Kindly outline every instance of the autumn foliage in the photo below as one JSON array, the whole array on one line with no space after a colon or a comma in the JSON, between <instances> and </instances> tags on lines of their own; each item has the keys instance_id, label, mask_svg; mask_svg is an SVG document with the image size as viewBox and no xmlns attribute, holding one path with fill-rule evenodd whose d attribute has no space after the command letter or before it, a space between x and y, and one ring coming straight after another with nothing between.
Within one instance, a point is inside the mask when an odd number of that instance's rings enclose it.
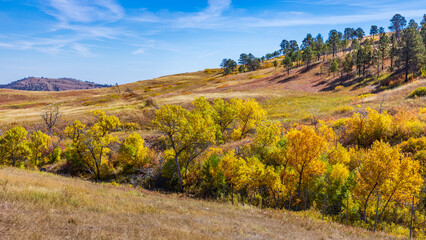
<instances>
[{"instance_id":1,"label":"autumn foliage","mask_svg":"<svg viewBox=\"0 0 426 240\"><path fill-rule=\"evenodd\" d=\"M283 122L266 120L266 113L255 99L215 99L210 101L202 97L194 100L189 108L175 105L165 105L155 111L153 123L158 134L148 145L146 140L134 130L135 124L122 122L116 117L99 110L92 112L93 122L83 123L77 120L63 130L61 138L54 134L37 131L29 133L22 127L14 126L0 137L0 164L40 169L50 166L59 166L60 171L96 180L111 180L138 185L186 192L195 196L247 203L264 207L298 209L327 207L333 210L329 214L340 220L346 207L345 202L350 195L351 218L369 222L375 214L375 199L380 196L379 217L382 221L392 222L395 218L394 208L404 209L414 194L423 196L426 161L426 143L424 109L417 112L397 112L392 115L385 111L381 112L370 108L354 113L352 117L336 122L317 121L313 126L296 124L284 126Z\"/></svg>"}]
</instances>

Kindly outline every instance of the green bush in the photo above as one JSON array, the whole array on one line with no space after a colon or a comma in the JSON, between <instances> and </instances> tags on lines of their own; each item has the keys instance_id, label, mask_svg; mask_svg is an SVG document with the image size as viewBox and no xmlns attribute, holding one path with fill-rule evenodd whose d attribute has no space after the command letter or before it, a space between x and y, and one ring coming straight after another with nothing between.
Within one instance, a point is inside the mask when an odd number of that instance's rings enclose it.
<instances>
[{"instance_id":1,"label":"green bush","mask_svg":"<svg viewBox=\"0 0 426 240\"><path fill-rule=\"evenodd\" d=\"M409 94L408 98L412 98L426 96L426 87L420 87L414 90Z\"/></svg>"}]
</instances>

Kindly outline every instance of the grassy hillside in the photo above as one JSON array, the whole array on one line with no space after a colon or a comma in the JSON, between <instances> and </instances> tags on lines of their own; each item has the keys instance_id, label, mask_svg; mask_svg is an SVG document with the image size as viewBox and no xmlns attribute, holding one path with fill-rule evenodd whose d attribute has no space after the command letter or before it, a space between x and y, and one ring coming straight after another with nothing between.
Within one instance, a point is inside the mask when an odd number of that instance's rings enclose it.
<instances>
[{"instance_id":1,"label":"grassy hillside","mask_svg":"<svg viewBox=\"0 0 426 240\"><path fill-rule=\"evenodd\" d=\"M194 99L200 96L204 96L208 99L237 97L242 98L252 97L259 101L267 112L268 118L288 122L308 120L314 114L326 118L345 115L349 116L354 111L360 108L369 107L378 108L381 103L384 109L391 109L396 106L408 109L416 109L424 104L422 98L407 98L410 92L420 86L426 86L426 80L418 80L390 90L377 92L379 81L388 78L389 73L384 73L378 80L374 77L368 77L364 79L351 78L341 80L338 75L334 77L326 73L326 62L318 61L308 70L303 66L293 69L289 74L281 67L276 69L267 62L261 70L239 74L223 76L219 69L174 75L107 88L101 89L69 91L65 92L34 92L0 89L0 126L7 128L9 124L14 123L20 124L30 129L43 129L40 114L44 106L53 103L60 103L63 116L61 123L62 127L76 119L87 120L88 113L96 109L103 109L109 114L117 115L120 119L139 123L144 131L148 133L151 131L151 123L154 108L166 104L177 104L186 106Z\"/></svg>"},{"instance_id":2,"label":"grassy hillside","mask_svg":"<svg viewBox=\"0 0 426 240\"><path fill-rule=\"evenodd\" d=\"M110 184L98 184L77 179L67 178L51 174L21 170L14 168L0 168L0 234L2 239L62 239L66 238L77 239L389 239L393 238L382 233L373 233L369 231L305 217L300 214L284 211L261 209L245 205L196 200L175 194L168 195L122 186L114 186Z\"/></svg>"}]
</instances>

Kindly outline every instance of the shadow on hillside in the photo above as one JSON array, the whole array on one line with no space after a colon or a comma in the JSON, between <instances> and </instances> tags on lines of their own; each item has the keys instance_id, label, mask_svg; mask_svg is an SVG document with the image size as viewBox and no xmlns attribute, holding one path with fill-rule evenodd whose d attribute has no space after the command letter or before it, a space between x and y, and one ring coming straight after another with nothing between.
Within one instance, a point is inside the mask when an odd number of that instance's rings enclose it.
<instances>
[{"instance_id":1,"label":"shadow on hillside","mask_svg":"<svg viewBox=\"0 0 426 240\"><path fill-rule=\"evenodd\" d=\"M337 78L330 82L325 81L321 81L321 82L315 85L316 86L324 85L326 86L319 91L323 92L330 91L334 91L337 86L349 87L352 86L354 87L350 90L353 91L363 87L370 85L374 80L370 75L368 75L364 77L355 77L352 75L344 75ZM369 80L364 80L367 79Z\"/></svg>"},{"instance_id":2,"label":"shadow on hillside","mask_svg":"<svg viewBox=\"0 0 426 240\"><path fill-rule=\"evenodd\" d=\"M270 82L274 82L278 80L283 78L283 77L287 75L285 72L284 74L280 73L282 74L278 74L265 78L265 79Z\"/></svg>"},{"instance_id":3,"label":"shadow on hillside","mask_svg":"<svg viewBox=\"0 0 426 240\"><path fill-rule=\"evenodd\" d=\"M282 79L279 81L278 82L278 83L282 83L280 84L285 83L296 79L296 76L294 75L292 76L290 76L286 78Z\"/></svg>"},{"instance_id":4,"label":"shadow on hillside","mask_svg":"<svg viewBox=\"0 0 426 240\"><path fill-rule=\"evenodd\" d=\"M306 67L304 67L297 72L300 74L304 74L310 71L321 63L322 62L318 62L311 64L309 67L309 68L305 66Z\"/></svg>"}]
</instances>

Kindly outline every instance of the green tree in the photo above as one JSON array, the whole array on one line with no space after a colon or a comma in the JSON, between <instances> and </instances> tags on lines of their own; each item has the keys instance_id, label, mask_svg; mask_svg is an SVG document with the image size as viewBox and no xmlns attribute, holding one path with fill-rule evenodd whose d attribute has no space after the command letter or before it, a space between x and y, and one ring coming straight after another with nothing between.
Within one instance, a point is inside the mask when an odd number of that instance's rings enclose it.
<instances>
[{"instance_id":1,"label":"green tree","mask_svg":"<svg viewBox=\"0 0 426 240\"><path fill-rule=\"evenodd\" d=\"M419 32L415 29L411 28L407 28L402 32L400 41L399 42L399 48L397 61L397 65L403 68L405 73L405 81L408 82L408 74L411 72L416 72L419 67L423 64L425 56L425 47L421 36Z\"/></svg>"},{"instance_id":2,"label":"green tree","mask_svg":"<svg viewBox=\"0 0 426 240\"><path fill-rule=\"evenodd\" d=\"M336 53L339 48L340 44L340 39L336 30L331 30L329 33L329 37L327 41L327 42L330 47L331 52L332 50L332 55L334 59Z\"/></svg>"},{"instance_id":3,"label":"green tree","mask_svg":"<svg viewBox=\"0 0 426 240\"><path fill-rule=\"evenodd\" d=\"M351 43L351 51L357 50L360 46L360 44L358 40L357 39L353 39Z\"/></svg>"},{"instance_id":4,"label":"green tree","mask_svg":"<svg viewBox=\"0 0 426 240\"><path fill-rule=\"evenodd\" d=\"M284 41L283 39L280 45L281 49L280 50L284 55L288 54L288 53L290 46L289 42L288 41L284 39Z\"/></svg>"},{"instance_id":5,"label":"green tree","mask_svg":"<svg viewBox=\"0 0 426 240\"><path fill-rule=\"evenodd\" d=\"M352 28L345 28L344 31L344 36L343 34L344 39L349 40L354 38L354 34L355 30Z\"/></svg>"},{"instance_id":6,"label":"green tree","mask_svg":"<svg viewBox=\"0 0 426 240\"><path fill-rule=\"evenodd\" d=\"M290 69L292 68L293 64L292 56L290 55L286 55L282 61L282 65L287 69L288 75L290 74Z\"/></svg>"},{"instance_id":7,"label":"green tree","mask_svg":"<svg viewBox=\"0 0 426 240\"><path fill-rule=\"evenodd\" d=\"M361 28L357 28L355 31L355 36L360 40L362 40L364 38L365 34L364 30Z\"/></svg>"},{"instance_id":8,"label":"green tree","mask_svg":"<svg viewBox=\"0 0 426 240\"><path fill-rule=\"evenodd\" d=\"M334 59L330 60L330 62L329 71L333 73L333 78L335 77L335 73L339 71L340 64L340 60L339 62L340 59Z\"/></svg>"},{"instance_id":9,"label":"green tree","mask_svg":"<svg viewBox=\"0 0 426 240\"><path fill-rule=\"evenodd\" d=\"M426 13L423 17L423 19L421 23L421 33L423 40L423 42L426 49Z\"/></svg>"},{"instance_id":10,"label":"green tree","mask_svg":"<svg viewBox=\"0 0 426 240\"><path fill-rule=\"evenodd\" d=\"M397 39L395 34L392 34L390 38L390 42L391 44L389 52L390 60L390 70L393 71L394 69L395 58L397 57L398 53Z\"/></svg>"},{"instance_id":11,"label":"green tree","mask_svg":"<svg viewBox=\"0 0 426 240\"><path fill-rule=\"evenodd\" d=\"M381 34L378 42L378 46L377 46L379 51L379 55L381 59L381 64L382 72L384 69L384 61L387 55L388 50L390 41L387 35L383 33L384 34Z\"/></svg>"},{"instance_id":12,"label":"green tree","mask_svg":"<svg viewBox=\"0 0 426 240\"><path fill-rule=\"evenodd\" d=\"M230 59L223 59L221 65L219 65L223 68L224 74L224 75L228 75L228 74L232 73L237 66L237 64L234 60Z\"/></svg>"},{"instance_id":13,"label":"green tree","mask_svg":"<svg viewBox=\"0 0 426 240\"><path fill-rule=\"evenodd\" d=\"M321 55L324 55L325 53L325 44L323 38L321 34L318 34L316 38L315 37L314 45L314 49L317 55L317 60L320 60Z\"/></svg>"},{"instance_id":14,"label":"green tree","mask_svg":"<svg viewBox=\"0 0 426 240\"><path fill-rule=\"evenodd\" d=\"M306 63L307 69L309 69L311 62L315 57L315 52L313 50L312 46L308 46L310 47L307 47L303 49L302 58L305 63Z\"/></svg>"},{"instance_id":15,"label":"green tree","mask_svg":"<svg viewBox=\"0 0 426 240\"><path fill-rule=\"evenodd\" d=\"M408 24L408 27L406 28L411 28L416 30L420 27L419 26L415 21L416 20L411 19Z\"/></svg>"},{"instance_id":16,"label":"green tree","mask_svg":"<svg viewBox=\"0 0 426 240\"><path fill-rule=\"evenodd\" d=\"M244 73L245 71L245 66L244 65L240 65L238 68L238 72L240 73Z\"/></svg>"},{"instance_id":17,"label":"green tree","mask_svg":"<svg viewBox=\"0 0 426 240\"><path fill-rule=\"evenodd\" d=\"M376 69L377 75L377 79L378 79L380 74L381 60L382 59L381 56L381 52L379 50L375 49L374 48L372 55L372 61L373 65Z\"/></svg>"},{"instance_id":18,"label":"green tree","mask_svg":"<svg viewBox=\"0 0 426 240\"><path fill-rule=\"evenodd\" d=\"M370 35L373 35L373 40L375 36L375 35L379 33L379 31L377 25L372 25L370 31Z\"/></svg>"},{"instance_id":19,"label":"green tree","mask_svg":"<svg viewBox=\"0 0 426 240\"><path fill-rule=\"evenodd\" d=\"M407 23L404 17L399 14L395 14L390 21L391 22L391 26L389 26L389 28L391 31L395 31L396 40L397 39L399 39L399 35L402 30L403 30Z\"/></svg>"},{"instance_id":20,"label":"green tree","mask_svg":"<svg viewBox=\"0 0 426 240\"><path fill-rule=\"evenodd\" d=\"M345 60L343 62L343 72L344 72L348 75L352 72L354 64L353 57L352 59L352 54L348 53L347 55L346 53ZM343 82L342 83L343 85Z\"/></svg>"}]
</instances>

